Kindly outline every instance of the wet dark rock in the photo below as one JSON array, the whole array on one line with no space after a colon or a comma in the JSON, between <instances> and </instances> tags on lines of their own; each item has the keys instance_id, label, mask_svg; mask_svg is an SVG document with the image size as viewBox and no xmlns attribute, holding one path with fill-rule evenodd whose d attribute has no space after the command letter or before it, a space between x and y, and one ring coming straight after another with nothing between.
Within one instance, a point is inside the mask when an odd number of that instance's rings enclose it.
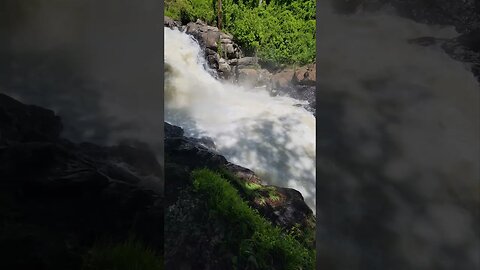
<instances>
[{"instance_id":1,"label":"wet dark rock","mask_svg":"<svg viewBox=\"0 0 480 270\"><path fill-rule=\"evenodd\" d=\"M36 106L32 105L27 106L6 95L0 93L0 141L18 141L22 142L29 141L53 141L57 140L62 130L62 125L59 117L55 115L52 111Z\"/></svg>"},{"instance_id":2,"label":"wet dark rock","mask_svg":"<svg viewBox=\"0 0 480 270\"><path fill-rule=\"evenodd\" d=\"M167 16L164 16L164 26L168 27L172 29L173 29L177 28L181 26L181 22L174 21L173 19Z\"/></svg>"},{"instance_id":3,"label":"wet dark rock","mask_svg":"<svg viewBox=\"0 0 480 270\"><path fill-rule=\"evenodd\" d=\"M478 34L475 38L475 35L470 36L470 34L464 34L457 38L449 40L443 42L441 46L444 51L454 59L469 65L472 72L477 78L480 82L480 50L479 52L480 43L474 43L478 41Z\"/></svg>"},{"instance_id":4,"label":"wet dark rock","mask_svg":"<svg viewBox=\"0 0 480 270\"><path fill-rule=\"evenodd\" d=\"M123 241L132 233L160 252L163 248L163 197L162 170L153 153L145 144L138 142L124 142L118 146L104 147L89 143L76 144L59 138L61 127L60 118L51 111L34 106L25 105L6 96L0 94L0 111L3 117L0 125L3 136L0 140L0 198L3 207L0 208L0 219L4 222L0 236L0 254L11 254L14 246L22 247L21 260L14 259L20 255L16 254L1 262L2 269L21 269L24 265L38 269L81 269L82 257L95 241L106 238L116 241Z\"/></svg>"},{"instance_id":5,"label":"wet dark rock","mask_svg":"<svg viewBox=\"0 0 480 270\"><path fill-rule=\"evenodd\" d=\"M242 54L240 48L233 40L233 36L220 30L216 27L207 25L206 23L198 19L196 22L190 22L185 25L185 33L193 36L205 52L205 56L209 67L216 71L219 78L227 80L231 80L233 75L232 71L233 69L230 65L230 60L241 58Z\"/></svg>"},{"instance_id":6,"label":"wet dark rock","mask_svg":"<svg viewBox=\"0 0 480 270\"><path fill-rule=\"evenodd\" d=\"M184 133L183 129L177 126L172 125L166 122L164 122L165 136L167 138L178 137L182 137Z\"/></svg>"}]
</instances>

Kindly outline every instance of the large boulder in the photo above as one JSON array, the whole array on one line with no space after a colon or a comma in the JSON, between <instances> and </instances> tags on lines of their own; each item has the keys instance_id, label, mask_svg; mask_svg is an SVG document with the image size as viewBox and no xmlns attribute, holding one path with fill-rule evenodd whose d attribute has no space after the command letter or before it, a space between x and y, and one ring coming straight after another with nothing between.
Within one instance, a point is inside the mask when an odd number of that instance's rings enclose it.
<instances>
[{"instance_id":1,"label":"large boulder","mask_svg":"<svg viewBox=\"0 0 480 270\"><path fill-rule=\"evenodd\" d=\"M314 86L316 83L316 65L314 62L313 64L307 65L296 69L293 75L292 81L294 84L303 85L309 85Z\"/></svg>"},{"instance_id":2,"label":"large boulder","mask_svg":"<svg viewBox=\"0 0 480 270\"><path fill-rule=\"evenodd\" d=\"M291 86L294 83L292 83L295 72L295 71L291 69L287 69L276 73L271 77L270 86L273 89L283 89Z\"/></svg>"},{"instance_id":3,"label":"large boulder","mask_svg":"<svg viewBox=\"0 0 480 270\"><path fill-rule=\"evenodd\" d=\"M268 84L269 83L272 76L270 72L268 70L255 67L247 67L244 66L236 68L236 72L237 82L241 85L248 86L246 87L264 86Z\"/></svg>"},{"instance_id":4,"label":"large boulder","mask_svg":"<svg viewBox=\"0 0 480 270\"><path fill-rule=\"evenodd\" d=\"M311 64L294 69L290 68L282 70L272 75L268 87L272 95L286 95L296 99L308 101L308 105L304 107L315 114L316 99L315 95L316 91L316 63Z\"/></svg>"}]
</instances>

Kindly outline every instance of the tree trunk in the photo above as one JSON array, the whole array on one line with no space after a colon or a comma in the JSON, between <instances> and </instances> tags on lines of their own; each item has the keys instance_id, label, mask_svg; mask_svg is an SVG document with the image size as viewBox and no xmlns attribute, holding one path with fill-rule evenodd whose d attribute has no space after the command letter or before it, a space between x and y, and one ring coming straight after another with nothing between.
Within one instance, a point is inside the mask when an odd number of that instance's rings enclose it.
<instances>
[{"instance_id":1,"label":"tree trunk","mask_svg":"<svg viewBox=\"0 0 480 270\"><path fill-rule=\"evenodd\" d=\"M220 31L222 28L222 1L220 0L218 0L218 9L217 26Z\"/></svg>"}]
</instances>

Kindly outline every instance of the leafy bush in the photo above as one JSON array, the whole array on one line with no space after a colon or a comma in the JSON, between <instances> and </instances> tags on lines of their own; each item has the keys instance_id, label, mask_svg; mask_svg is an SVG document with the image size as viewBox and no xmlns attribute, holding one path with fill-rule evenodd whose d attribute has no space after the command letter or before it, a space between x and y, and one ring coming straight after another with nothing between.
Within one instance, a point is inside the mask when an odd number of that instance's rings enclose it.
<instances>
[{"instance_id":1,"label":"leafy bush","mask_svg":"<svg viewBox=\"0 0 480 270\"><path fill-rule=\"evenodd\" d=\"M282 232L280 228L274 226L258 214L254 209L250 208L246 202L242 200L236 189L226 180L218 174L206 169L202 169L193 171L194 187L195 191L204 195L206 202L211 210L210 214L228 221L230 225L229 245L238 249L238 258L232 263L239 269L244 269L248 265L253 264L259 269L284 269L288 270L307 269L314 269L315 259L315 254L313 249L308 249L300 243L291 235Z\"/></svg>"},{"instance_id":2,"label":"leafy bush","mask_svg":"<svg viewBox=\"0 0 480 270\"><path fill-rule=\"evenodd\" d=\"M146 247L138 240L132 237L122 243L116 244L96 244L87 254L84 259L83 270L163 270L163 263L160 257L151 249Z\"/></svg>"},{"instance_id":3,"label":"leafy bush","mask_svg":"<svg viewBox=\"0 0 480 270\"><path fill-rule=\"evenodd\" d=\"M315 31L316 27L315 18L315 0L298 0L294 1L282 0L271 1L267 4L266 0L261 3L256 0L222 0L222 15L223 29L233 34L236 40L247 54L256 54L265 60L283 64L305 64L315 60ZM165 15L181 21L194 21L199 18L210 24L216 24L217 0L167 0Z\"/></svg>"}]
</instances>

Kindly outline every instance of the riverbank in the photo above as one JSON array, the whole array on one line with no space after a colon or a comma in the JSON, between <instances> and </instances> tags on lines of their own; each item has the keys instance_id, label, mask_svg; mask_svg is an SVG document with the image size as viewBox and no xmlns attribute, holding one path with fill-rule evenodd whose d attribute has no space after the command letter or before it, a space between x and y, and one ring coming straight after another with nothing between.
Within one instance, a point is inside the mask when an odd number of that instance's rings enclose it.
<instances>
[{"instance_id":1,"label":"riverbank","mask_svg":"<svg viewBox=\"0 0 480 270\"><path fill-rule=\"evenodd\" d=\"M273 96L278 95L285 95L290 97L309 102L306 108L315 114L315 104L316 66L315 62L301 66L274 64L270 61L251 56L246 56L240 47L235 41L235 36L220 30L217 27L208 25L200 20L183 24L170 18L165 16L163 26L184 32L195 38L204 52L204 56L207 64L210 69L213 76L221 80L244 86L248 88L259 87L265 87L268 92Z\"/></svg>"}]
</instances>

